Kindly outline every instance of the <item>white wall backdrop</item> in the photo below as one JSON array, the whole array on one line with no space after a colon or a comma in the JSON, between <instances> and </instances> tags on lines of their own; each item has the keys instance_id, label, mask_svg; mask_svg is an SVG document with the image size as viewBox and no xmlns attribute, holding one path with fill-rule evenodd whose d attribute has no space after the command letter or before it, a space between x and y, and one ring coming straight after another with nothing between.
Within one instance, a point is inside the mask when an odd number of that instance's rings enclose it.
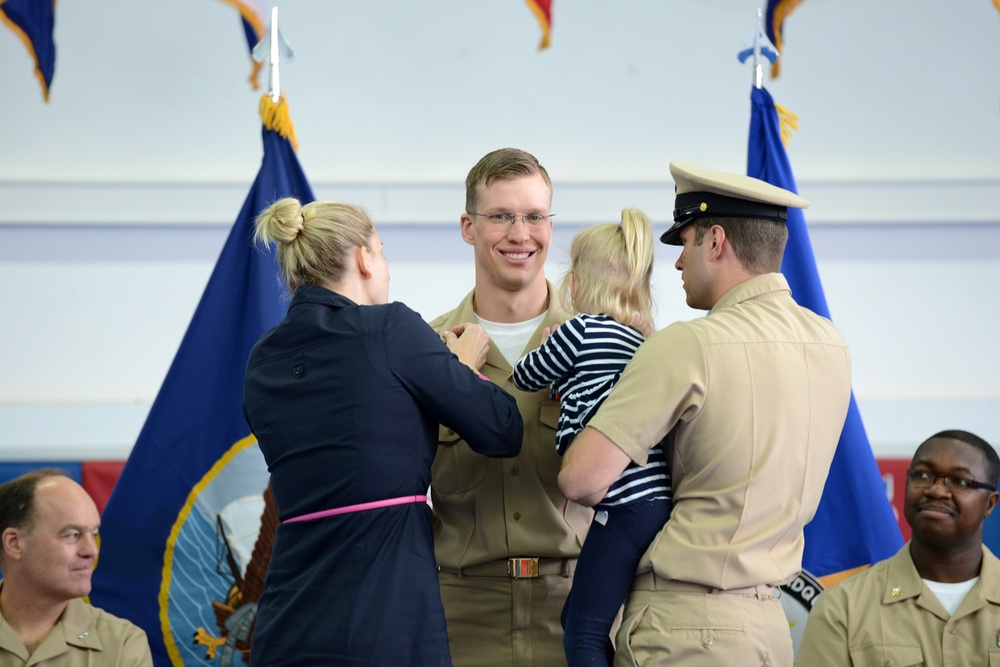
<instances>
[{"instance_id":1,"label":"white wall backdrop","mask_svg":"<svg viewBox=\"0 0 1000 667\"><path fill-rule=\"evenodd\" d=\"M556 235L547 272L558 279L571 234L589 223L616 219L622 206L640 206L663 227L673 206L668 161L681 158L740 173L745 167L751 73L735 56L752 36L754 0L556 0L552 48L537 52L538 26L522 0L371 1L287 0L278 3L283 31L299 53L280 73L301 145L299 157L318 197L355 201L369 208L385 239L392 275L391 295L430 317L452 306L472 285L472 254L456 233L466 171L485 152L508 144L531 150L547 166L555 182ZM258 96L246 83L249 66L236 12L217 0L148 3L108 0L101 3L60 2L56 14L57 65L50 104L43 103L24 48L11 32L0 29L0 366L0 459L127 457L261 160ZM802 118L788 149L802 194L813 202L806 213L831 313L853 347L855 394L877 454L907 456L923 438L943 428L966 428L1000 444L1000 308L1000 14L989 0L955 3L849 0L831 4L814 0L802 4L788 20L781 79L766 82L775 99ZM700 315L685 308L671 248L662 246L656 255L660 324Z\"/></svg>"}]
</instances>

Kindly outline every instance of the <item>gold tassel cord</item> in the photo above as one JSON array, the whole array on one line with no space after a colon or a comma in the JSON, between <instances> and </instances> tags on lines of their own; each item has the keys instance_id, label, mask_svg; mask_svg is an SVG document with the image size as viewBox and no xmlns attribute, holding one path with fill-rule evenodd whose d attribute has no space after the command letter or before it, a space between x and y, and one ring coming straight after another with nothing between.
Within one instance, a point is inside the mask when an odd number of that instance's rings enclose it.
<instances>
[{"instance_id":1,"label":"gold tassel cord","mask_svg":"<svg viewBox=\"0 0 1000 667\"><path fill-rule=\"evenodd\" d=\"M798 131L799 117L784 107L775 103L775 107L778 117L781 137L783 145L787 147L788 141L791 137L794 131Z\"/></svg>"},{"instance_id":2,"label":"gold tassel cord","mask_svg":"<svg viewBox=\"0 0 1000 667\"><path fill-rule=\"evenodd\" d=\"M265 128L275 132L290 142L294 150L298 151L298 144L285 96L281 95L277 103L273 102L269 94L264 94L261 99L259 106L259 113L263 124Z\"/></svg>"}]
</instances>

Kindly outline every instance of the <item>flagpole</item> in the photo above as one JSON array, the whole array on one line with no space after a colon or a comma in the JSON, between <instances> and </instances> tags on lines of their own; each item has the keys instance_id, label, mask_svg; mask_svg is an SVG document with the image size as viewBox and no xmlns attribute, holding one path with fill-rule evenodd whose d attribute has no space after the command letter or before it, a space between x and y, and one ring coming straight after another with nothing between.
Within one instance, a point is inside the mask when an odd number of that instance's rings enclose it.
<instances>
[{"instance_id":1,"label":"flagpole","mask_svg":"<svg viewBox=\"0 0 1000 667\"><path fill-rule=\"evenodd\" d=\"M763 59L773 64L778 58L778 53L764 31L763 24L763 9L756 8L755 28L752 37L747 44L737 55L738 60L745 64L752 56L753 70L752 86L758 90L763 88Z\"/></svg>"},{"instance_id":2,"label":"flagpole","mask_svg":"<svg viewBox=\"0 0 1000 667\"><path fill-rule=\"evenodd\" d=\"M279 29L278 16L278 7L272 7L270 23L259 42L253 47L252 56L257 63L268 63L269 91L261 96L259 108L262 120L265 128L276 132L289 141L296 150L298 146L287 105L281 91L279 65L282 58L288 62L292 61L296 54Z\"/></svg>"},{"instance_id":3,"label":"flagpole","mask_svg":"<svg viewBox=\"0 0 1000 667\"><path fill-rule=\"evenodd\" d=\"M758 89L762 88L763 76L763 68L760 62L761 51L760 44L760 37L763 25L762 14L762 10L758 7L756 11L756 19L753 42L753 57L754 87Z\"/></svg>"},{"instance_id":4,"label":"flagpole","mask_svg":"<svg viewBox=\"0 0 1000 667\"><path fill-rule=\"evenodd\" d=\"M278 9L275 5L271 11L270 39L269 60L269 93L273 102L277 103L280 98L279 63L279 48L280 40L278 36Z\"/></svg>"},{"instance_id":5,"label":"flagpole","mask_svg":"<svg viewBox=\"0 0 1000 667\"><path fill-rule=\"evenodd\" d=\"M273 103L277 104L281 97L280 74L279 64L283 50L285 60L290 61L294 59L295 51L285 39L279 29L278 16L278 9L275 5L271 11L270 25L259 42L254 47L252 51L252 58L258 62L267 61L269 73L268 75L269 85L268 95Z\"/></svg>"}]
</instances>

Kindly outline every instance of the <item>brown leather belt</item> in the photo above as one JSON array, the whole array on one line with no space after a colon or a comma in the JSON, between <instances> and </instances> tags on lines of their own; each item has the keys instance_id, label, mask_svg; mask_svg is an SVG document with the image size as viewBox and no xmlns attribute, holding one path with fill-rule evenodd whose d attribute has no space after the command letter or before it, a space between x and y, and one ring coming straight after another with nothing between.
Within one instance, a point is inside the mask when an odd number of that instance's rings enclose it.
<instances>
[{"instance_id":1,"label":"brown leather belt","mask_svg":"<svg viewBox=\"0 0 1000 667\"><path fill-rule=\"evenodd\" d=\"M439 566L440 571L462 578L469 576L474 577L498 577L514 579L534 578L548 576L559 576L568 577L572 576L576 565L576 558L556 558L522 557L495 561L459 568L454 568Z\"/></svg>"},{"instance_id":2,"label":"brown leather belt","mask_svg":"<svg viewBox=\"0 0 1000 667\"><path fill-rule=\"evenodd\" d=\"M634 576L631 591L660 591L693 592L713 594L733 594L754 597L761 599L777 597L775 587L767 585L760 585L731 589L721 589L702 584L661 578L651 571Z\"/></svg>"}]
</instances>

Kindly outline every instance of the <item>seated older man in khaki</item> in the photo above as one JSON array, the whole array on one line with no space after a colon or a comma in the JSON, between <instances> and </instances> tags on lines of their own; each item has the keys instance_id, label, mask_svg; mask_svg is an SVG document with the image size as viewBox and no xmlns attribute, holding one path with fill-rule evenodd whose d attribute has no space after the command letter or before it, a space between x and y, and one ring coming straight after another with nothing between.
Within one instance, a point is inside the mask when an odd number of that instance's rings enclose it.
<instances>
[{"instance_id":1,"label":"seated older man in khaki","mask_svg":"<svg viewBox=\"0 0 1000 667\"><path fill-rule=\"evenodd\" d=\"M57 469L41 469L0 485L0 565L3 575L0 585L0 666L75 667L89 665L104 665L118 667L152 667L153 663L146 635L140 628L81 600L91 591L91 578L98 552L97 539L101 519L94 502L82 487Z\"/></svg>"}]
</instances>

